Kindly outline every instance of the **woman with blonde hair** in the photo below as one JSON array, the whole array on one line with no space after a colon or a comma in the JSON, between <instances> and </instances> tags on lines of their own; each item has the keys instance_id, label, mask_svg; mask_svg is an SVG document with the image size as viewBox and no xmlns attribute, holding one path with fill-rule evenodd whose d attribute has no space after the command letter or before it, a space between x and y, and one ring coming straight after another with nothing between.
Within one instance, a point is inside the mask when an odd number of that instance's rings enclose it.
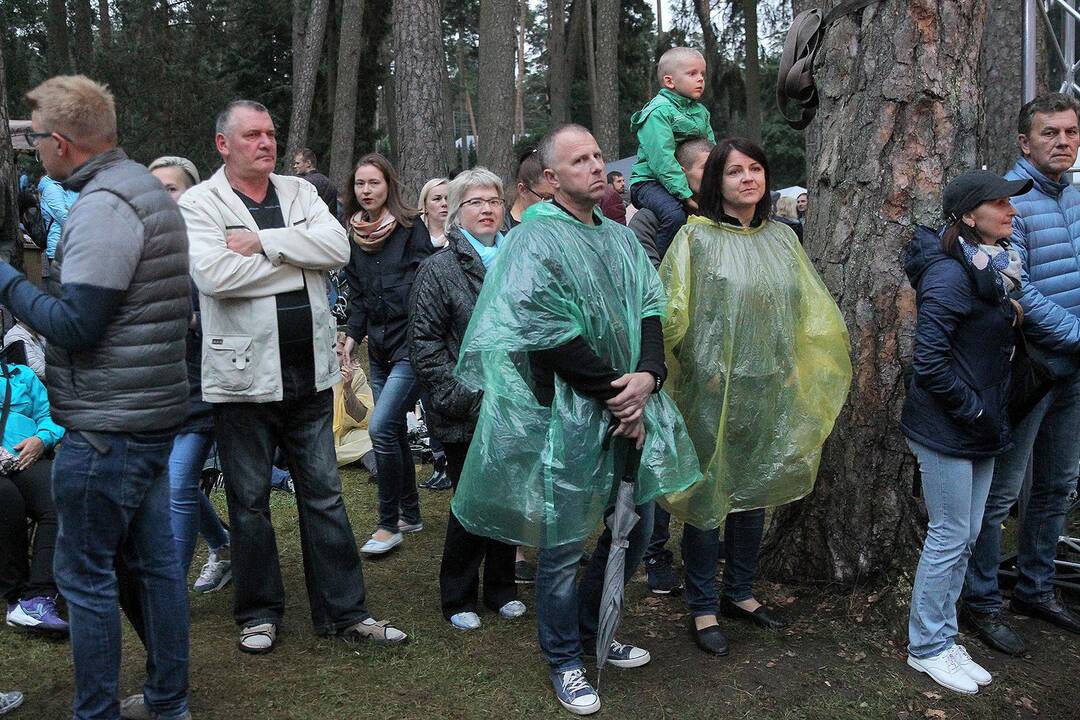
<instances>
[{"instance_id":1,"label":"woman with blonde hair","mask_svg":"<svg viewBox=\"0 0 1080 720\"><path fill-rule=\"evenodd\" d=\"M445 247L447 243L445 236L445 224L448 212L447 196L449 180L445 177L429 179L421 189L419 200L419 209L430 236L432 245L437 248Z\"/></svg>"}]
</instances>

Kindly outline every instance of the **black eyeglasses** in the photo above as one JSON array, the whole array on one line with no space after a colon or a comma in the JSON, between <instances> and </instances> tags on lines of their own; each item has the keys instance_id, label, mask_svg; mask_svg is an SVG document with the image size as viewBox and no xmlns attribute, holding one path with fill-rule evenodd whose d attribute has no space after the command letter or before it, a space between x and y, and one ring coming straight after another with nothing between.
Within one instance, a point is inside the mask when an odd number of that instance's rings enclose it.
<instances>
[{"instance_id":1,"label":"black eyeglasses","mask_svg":"<svg viewBox=\"0 0 1080 720\"><path fill-rule=\"evenodd\" d=\"M40 132L29 130L22 132L31 146L36 148L40 140L51 137L55 134L69 143L74 142L69 138L61 133L53 131L42 131Z\"/></svg>"},{"instance_id":2,"label":"black eyeglasses","mask_svg":"<svg viewBox=\"0 0 1080 720\"><path fill-rule=\"evenodd\" d=\"M553 200L554 195L548 195L539 193L531 187L527 185L524 185L526 189L540 200L547 202Z\"/></svg>"}]
</instances>

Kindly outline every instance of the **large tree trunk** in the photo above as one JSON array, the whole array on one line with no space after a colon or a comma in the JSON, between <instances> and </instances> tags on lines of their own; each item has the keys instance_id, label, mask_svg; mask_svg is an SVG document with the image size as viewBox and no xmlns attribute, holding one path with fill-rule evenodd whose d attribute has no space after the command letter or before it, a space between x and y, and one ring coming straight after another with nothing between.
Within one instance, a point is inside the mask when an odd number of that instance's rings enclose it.
<instances>
[{"instance_id":1,"label":"large tree trunk","mask_svg":"<svg viewBox=\"0 0 1080 720\"><path fill-rule=\"evenodd\" d=\"M89 75L93 73L93 38L92 13L89 0L73 0L74 30L74 51L75 67L78 72Z\"/></svg>"},{"instance_id":2,"label":"large tree trunk","mask_svg":"<svg viewBox=\"0 0 1080 720\"><path fill-rule=\"evenodd\" d=\"M525 60L526 40L526 35L528 23L528 0L520 0L520 12L518 24L517 43L517 63L515 85L515 116L514 131L520 137L525 134L524 119L524 90L526 70Z\"/></svg>"},{"instance_id":3,"label":"large tree trunk","mask_svg":"<svg viewBox=\"0 0 1080 720\"><path fill-rule=\"evenodd\" d=\"M505 187L509 187L513 170L513 125L506 111L514 106L514 65L515 25L518 8L516 0L481 0L480 8L478 76L483 79L478 88L478 162L501 177Z\"/></svg>"},{"instance_id":4,"label":"large tree trunk","mask_svg":"<svg viewBox=\"0 0 1080 720\"><path fill-rule=\"evenodd\" d=\"M596 119L595 114L597 106L602 102L597 83L592 0L578 0L579 6L583 7L585 21L582 30L583 49L585 54L587 79L589 93L591 124L595 126Z\"/></svg>"},{"instance_id":5,"label":"large tree trunk","mask_svg":"<svg viewBox=\"0 0 1080 720\"><path fill-rule=\"evenodd\" d=\"M350 176L353 160L356 122L358 75L361 45L363 40L362 25L365 0L342 0L341 30L337 63L337 79L334 106L329 176L339 191L351 188Z\"/></svg>"},{"instance_id":6,"label":"large tree trunk","mask_svg":"<svg viewBox=\"0 0 1080 720\"><path fill-rule=\"evenodd\" d=\"M52 76L69 73L71 68L68 30L67 21L67 9L66 0L49 0L46 15L47 65L49 75Z\"/></svg>"},{"instance_id":7,"label":"large tree trunk","mask_svg":"<svg viewBox=\"0 0 1080 720\"><path fill-rule=\"evenodd\" d=\"M340 21L342 10L342 0L330 0L326 28L326 81L324 90L325 94L325 106L327 114L333 114L336 102L337 82L341 34Z\"/></svg>"},{"instance_id":8,"label":"large tree trunk","mask_svg":"<svg viewBox=\"0 0 1080 720\"><path fill-rule=\"evenodd\" d=\"M757 0L743 0L743 5L745 24L745 63L746 129L747 136L755 142L761 143L761 124L762 118L760 69L758 47L758 31Z\"/></svg>"},{"instance_id":9,"label":"large tree trunk","mask_svg":"<svg viewBox=\"0 0 1080 720\"><path fill-rule=\"evenodd\" d=\"M547 0L549 31L547 45L549 64L549 107L551 128L568 121L569 84L569 69L566 62L566 13L565 0Z\"/></svg>"},{"instance_id":10,"label":"large tree trunk","mask_svg":"<svg viewBox=\"0 0 1080 720\"><path fill-rule=\"evenodd\" d=\"M21 242L19 242L19 225L17 195L18 180L10 133L7 99L8 91L3 57L4 53L0 53L0 260L9 261L21 268Z\"/></svg>"},{"instance_id":11,"label":"large tree trunk","mask_svg":"<svg viewBox=\"0 0 1080 720\"><path fill-rule=\"evenodd\" d=\"M294 5L292 92L293 101L284 161L286 168L290 168L294 156L307 142L318 69L325 33L329 0L310 0L310 5L305 13L304 0L293 0Z\"/></svg>"},{"instance_id":12,"label":"large tree trunk","mask_svg":"<svg viewBox=\"0 0 1080 720\"><path fill-rule=\"evenodd\" d=\"M619 70L618 61L619 39L619 0L596 0L595 67L597 96L592 107L593 132L606 160L611 161L619 159Z\"/></svg>"},{"instance_id":13,"label":"large tree trunk","mask_svg":"<svg viewBox=\"0 0 1080 720\"><path fill-rule=\"evenodd\" d=\"M402 186L402 194L406 202L416 202L420 188L429 178L447 175L445 153L436 151L443 138L446 111L442 106L441 67L445 60L442 43L441 5L439 0L393 0L393 11L395 104L398 132L397 141L398 170Z\"/></svg>"},{"instance_id":14,"label":"large tree trunk","mask_svg":"<svg viewBox=\"0 0 1080 720\"><path fill-rule=\"evenodd\" d=\"M707 98L714 95L716 91L716 83L715 79L720 68L721 60L717 35L711 19L711 5L710 0L694 0L694 8L702 33L702 40L706 65L706 72L705 93Z\"/></svg>"},{"instance_id":15,"label":"large tree trunk","mask_svg":"<svg viewBox=\"0 0 1080 720\"><path fill-rule=\"evenodd\" d=\"M111 30L111 17L109 4L109 0L98 0L98 12L99 34L101 46L101 52L104 57L110 50L112 41Z\"/></svg>"},{"instance_id":16,"label":"large tree trunk","mask_svg":"<svg viewBox=\"0 0 1080 720\"><path fill-rule=\"evenodd\" d=\"M980 91L978 97L982 105L981 121L979 129L979 151L978 164L1003 175L1015 161L1018 153L1016 118L1022 102L1022 4L1011 0L990 0L983 38L979 69Z\"/></svg>"},{"instance_id":17,"label":"large tree trunk","mask_svg":"<svg viewBox=\"0 0 1080 720\"><path fill-rule=\"evenodd\" d=\"M854 381L848 401L825 448L815 491L805 500L777 511L763 553L764 566L776 576L851 584L910 563L919 541L922 512L912 493L915 463L897 426L904 395L902 367L910 361L915 314L915 294L905 277L900 262L916 222L932 225L941 217L941 194L945 180L972 166L976 152L979 53L988 0L887 0L837 22L828 32L815 70L821 103L810 132L819 151L808 155L810 207L806 236L807 250L841 308L851 334Z\"/></svg>"}]
</instances>

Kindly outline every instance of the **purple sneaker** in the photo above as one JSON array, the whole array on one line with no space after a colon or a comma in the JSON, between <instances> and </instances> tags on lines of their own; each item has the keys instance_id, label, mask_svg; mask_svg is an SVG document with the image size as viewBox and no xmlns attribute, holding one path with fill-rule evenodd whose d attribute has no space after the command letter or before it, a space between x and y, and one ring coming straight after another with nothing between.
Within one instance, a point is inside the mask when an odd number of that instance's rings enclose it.
<instances>
[{"instance_id":1,"label":"purple sneaker","mask_svg":"<svg viewBox=\"0 0 1080 720\"><path fill-rule=\"evenodd\" d=\"M8 607L6 618L7 625L32 631L50 633L67 634L69 627L68 622L61 618L58 612L54 598L47 596L40 596L20 601Z\"/></svg>"}]
</instances>

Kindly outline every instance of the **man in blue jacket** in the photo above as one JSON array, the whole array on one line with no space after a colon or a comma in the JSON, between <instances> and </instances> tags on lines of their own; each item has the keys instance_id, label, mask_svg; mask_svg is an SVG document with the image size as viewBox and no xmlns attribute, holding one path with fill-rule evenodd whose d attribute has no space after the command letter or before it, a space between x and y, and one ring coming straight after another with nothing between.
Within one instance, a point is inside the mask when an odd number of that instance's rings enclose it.
<instances>
[{"instance_id":1,"label":"man in blue jacket","mask_svg":"<svg viewBox=\"0 0 1080 720\"><path fill-rule=\"evenodd\" d=\"M1034 181L1032 190L1012 200L1017 210L1011 242L1022 258L1022 297L1025 336L1043 355L1056 378L1053 388L1014 429L1015 448L998 458L979 537L966 573L962 619L990 647L1011 654L1024 653L1023 639L997 616L1003 604L997 578L1000 556L1001 526L1018 497L1030 459L1033 467L1031 491L1018 533L1017 581L1009 608L1015 613L1042 619L1072 632L1080 633L1080 620L1059 600L1052 585L1056 547L1064 526L1068 496L1074 484L1080 459L1080 217L1080 193L1064 177L1075 162L1080 141L1080 103L1069 95L1050 93L1039 96L1020 110L1018 123L1021 157L1006 177Z\"/></svg>"}]
</instances>

